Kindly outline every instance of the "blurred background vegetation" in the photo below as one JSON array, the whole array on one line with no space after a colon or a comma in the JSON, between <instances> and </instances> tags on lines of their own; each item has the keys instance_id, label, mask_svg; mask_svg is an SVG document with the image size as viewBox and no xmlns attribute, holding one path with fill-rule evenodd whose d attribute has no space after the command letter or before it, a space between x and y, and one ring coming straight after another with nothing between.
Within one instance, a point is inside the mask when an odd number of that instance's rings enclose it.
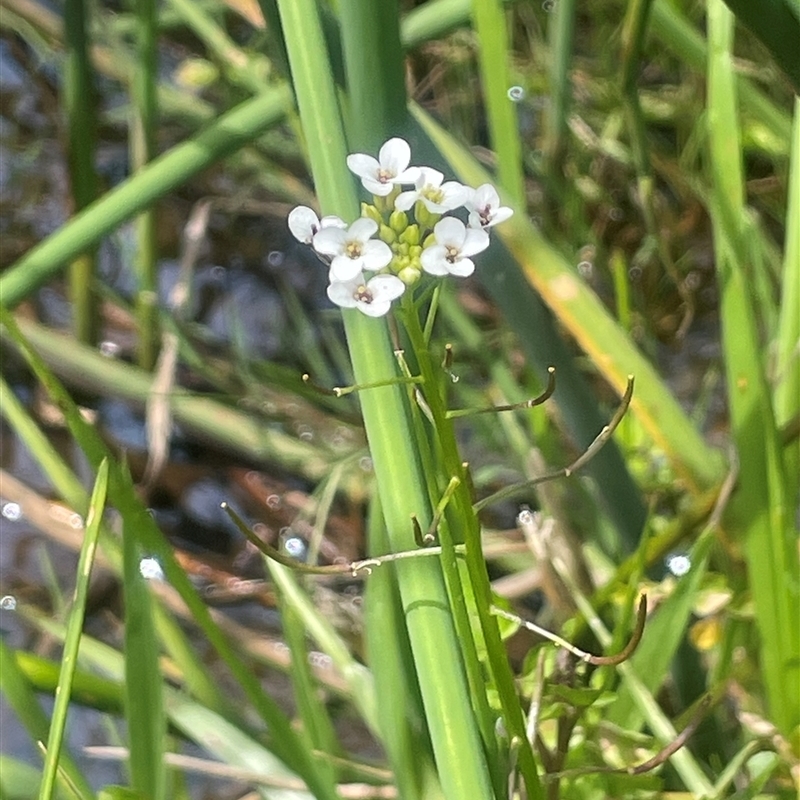
<instances>
[{"instance_id":1,"label":"blurred background vegetation","mask_svg":"<svg viewBox=\"0 0 800 800\"><path fill-rule=\"evenodd\" d=\"M58 782L62 796L93 797L105 785L108 797L325 797L334 782L352 797L437 797L424 729L406 757L385 726L392 699L374 688L379 653L363 637L364 625L393 626L364 576L304 579L265 563L219 506L225 501L266 539L302 560L327 564L363 558L378 512L356 395L338 399L314 389L352 382L341 322L325 297L326 269L290 237L284 220L294 204L316 205L274 3L237 0L107 2L0 0L0 300L2 304L2 536L0 540L1 724L0 797L32 797ZM431 351L453 344L449 407L479 409L541 394L555 365L556 393L543 408L467 417L456 426L479 498L568 465L587 448L614 412L630 373L637 379L633 402L610 443L575 477L528 489L481 512L493 590L518 612L599 652L586 619L624 626L634 590L647 589L652 614L631 665L642 683L619 682L607 666L587 676L583 691L551 688L542 696L540 764L548 797L792 797L800 774L800 586L797 531L800 452L800 6L796 0L561 0L497 2L430 0L399 3L406 89L417 128L397 132L420 141L419 159L476 186L488 171L517 213L472 280L443 293ZM525 709L536 696L539 639L521 630L506 641ZM320 2L332 70L346 101L338 2ZM51 698L59 682L73 702L66 738L75 761L51 738L45 763L32 743L53 737L60 711ZM657 754L688 723L693 732L678 761ZM88 511L105 505L116 509L93 533ZM100 543L91 579L76 565L91 562L93 535ZM623 773L654 756L655 771Z\"/></svg>"}]
</instances>

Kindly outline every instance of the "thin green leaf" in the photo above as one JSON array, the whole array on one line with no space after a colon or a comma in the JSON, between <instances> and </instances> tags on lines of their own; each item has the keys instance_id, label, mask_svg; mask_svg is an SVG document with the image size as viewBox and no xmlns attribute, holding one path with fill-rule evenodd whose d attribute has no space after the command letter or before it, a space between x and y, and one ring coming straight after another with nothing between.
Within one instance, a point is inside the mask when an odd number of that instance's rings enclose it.
<instances>
[{"instance_id":1,"label":"thin green leaf","mask_svg":"<svg viewBox=\"0 0 800 800\"><path fill-rule=\"evenodd\" d=\"M108 462L104 459L99 466L94 489L90 500L86 522L84 539L79 558L75 591L68 621L61 667L48 739L41 787L39 793L39 800L52 800L59 771L61 752L70 700L72 684L77 662L78 650L82 633L90 576L96 550L108 487Z\"/></svg>"}]
</instances>

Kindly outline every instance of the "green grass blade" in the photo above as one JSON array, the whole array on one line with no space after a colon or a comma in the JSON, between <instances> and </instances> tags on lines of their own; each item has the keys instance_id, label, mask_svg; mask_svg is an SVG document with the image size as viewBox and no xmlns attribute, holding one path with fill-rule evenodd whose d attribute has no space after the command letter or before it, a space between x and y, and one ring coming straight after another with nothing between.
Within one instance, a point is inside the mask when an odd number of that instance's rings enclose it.
<instances>
[{"instance_id":1,"label":"green grass blade","mask_svg":"<svg viewBox=\"0 0 800 800\"><path fill-rule=\"evenodd\" d=\"M364 634L367 659L373 675L376 695L381 699L376 706L377 724L380 731L380 738L386 750L400 796L409 800L419 800L423 797L422 776L426 767L430 769L433 759L430 743L426 738L421 740L418 734L424 715L419 689L414 679L413 658L404 621L401 601L395 575L390 570L378 569L368 579L365 590L364 605ZM367 525L369 553L388 552L390 548L377 492L370 504ZM386 631L392 631L394 635L388 636Z\"/></svg>"},{"instance_id":2,"label":"green grass blade","mask_svg":"<svg viewBox=\"0 0 800 800\"><path fill-rule=\"evenodd\" d=\"M800 414L800 320L800 226L796 222L800 217L800 98L795 98L795 108L786 218L786 235L782 287L782 299L778 326L777 345L776 384L774 397L776 422L782 429ZM790 502L790 507L796 507L800 485L800 438L796 437L794 442L787 445L784 452L787 469L787 485L798 487L794 495L794 502Z\"/></svg>"},{"instance_id":3,"label":"green grass blade","mask_svg":"<svg viewBox=\"0 0 800 800\"><path fill-rule=\"evenodd\" d=\"M800 578L795 536L791 522L792 513L770 392L764 373L764 361L743 258L747 252L744 216L744 195L736 89L732 62L733 16L720 0L710 0L709 6L708 121L709 150L713 182L712 213L718 279L720 287L722 328L732 432L740 462L739 485L726 516L727 524L743 538L762 649L761 664L771 716L778 728L787 734L800 724L800 607L797 594Z\"/></svg>"},{"instance_id":4,"label":"green grass blade","mask_svg":"<svg viewBox=\"0 0 800 800\"><path fill-rule=\"evenodd\" d=\"M505 15L502 0L483 0L473 4L474 25L479 39L479 62L482 90L485 100L491 147L497 156L497 179L517 206L524 207L525 193L522 169L522 149L515 106L508 94L510 86L508 40Z\"/></svg>"},{"instance_id":5,"label":"green grass blade","mask_svg":"<svg viewBox=\"0 0 800 800\"><path fill-rule=\"evenodd\" d=\"M441 782L447 797L491 798L491 783L468 693L460 651L439 563L431 558L420 564L397 564L396 571ZM312 0L279 3L295 91L322 211L353 220L359 214L352 180L345 163L347 152L317 12ZM397 386L379 386L359 394L392 549L405 550L413 541L411 514L416 513L425 526L431 515L425 479L421 472L409 423L406 392ZM398 371L386 321L345 311L344 322L357 383L374 384L396 376ZM397 51L389 39L399 35L394 4L387 4L381 22L360 45L391 53ZM355 0L340 4L342 31L362 29L358 16L371 13ZM398 131L360 129L358 120L351 120L357 143L381 141ZM352 91L382 91L367 75L358 75ZM402 72L401 62L392 67ZM348 67L349 80L355 73Z\"/></svg>"},{"instance_id":6,"label":"green grass blade","mask_svg":"<svg viewBox=\"0 0 800 800\"><path fill-rule=\"evenodd\" d=\"M125 704L129 750L130 779L132 788L151 800L161 800L165 797L166 777L163 756L165 748L166 726L163 704L162 679L158 662L159 650L154 621L154 603L145 579L140 571L142 553L136 532L132 527L134 520L129 516L123 517L122 534L123 566L125 681Z\"/></svg>"},{"instance_id":7,"label":"green grass blade","mask_svg":"<svg viewBox=\"0 0 800 800\"><path fill-rule=\"evenodd\" d=\"M90 25L85 0L66 0L64 7L64 24L67 55L64 71L63 102L67 117L70 184L75 211L80 212L94 201L97 195L97 178L94 165L96 144L96 105L97 96L89 54L88 30ZM95 268L95 253L90 248L78 255L70 267L70 298L72 305L73 330L78 341L93 343L98 325L97 299L93 287Z\"/></svg>"},{"instance_id":8,"label":"green grass blade","mask_svg":"<svg viewBox=\"0 0 800 800\"><path fill-rule=\"evenodd\" d=\"M155 157L158 119L157 87L158 81L158 16L155 0L139 0L135 4L137 55L132 97L133 114L130 128L129 147L132 166L138 171ZM154 366L158 345L157 299L158 295L156 220L156 209L151 207L142 212L136 220L137 246L135 264L138 281L136 304L138 328L137 357L139 365L149 370Z\"/></svg>"},{"instance_id":9,"label":"green grass blade","mask_svg":"<svg viewBox=\"0 0 800 800\"><path fill-rule=\"evenodd\" d=\"M82 633L90 576L105 506L108 484L108 462L104 460L99 467L94 489L90 500L83 543L79 558L75 591L68 621L61 666L48 738L42 782L39 793L39 800L52 800L60 764L61 752L70 700L72 684L77 663L78 650Z\"/></svg>"},{"instance_id":10,"label":"green grass blade","mask_svg":"<svg viewBox=\"0 0 800 800\"><path fill-rule=\"evenodd\" d=\"M678 8L667 0L654 0L651 11L652 33L688 67L699 72L704 71L708 54L706 42L702 36L683 16ZM747 77L739 75L736 79L737 88L744 110L765 129L769 136L771 147L776 152L787 152L791 134L791 119L785 111L777 106L758 88Z\"/></svg>"}]
</instances>

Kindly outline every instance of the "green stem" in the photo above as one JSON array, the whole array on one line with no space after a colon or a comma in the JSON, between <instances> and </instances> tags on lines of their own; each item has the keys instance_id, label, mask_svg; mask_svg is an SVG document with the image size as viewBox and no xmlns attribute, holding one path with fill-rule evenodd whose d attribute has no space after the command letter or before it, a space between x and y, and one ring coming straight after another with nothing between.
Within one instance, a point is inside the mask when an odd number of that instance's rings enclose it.
<instances>
[{"instance_id":1,"label":"green stem","mask_svg":"<svg viewBox=\"0 0 800 800\"><path fill-rule=\"evenodd\" d=\"M95 118L95 95L88 49L86 10L84 0L66 0L64 13L67 54L64 79L64 100L68 121L68 164L74 208L76 214L88 206L96 198L97 186L94 159L96 129ZM97 332L96 306L92 287L95 268L94 253L88 250L74 254L76 258L70 269L70 293L72 305L73 327L76 338L82 342L93 343Z\"/></svg>"},{"instance_id":2,"label":"green stem","mask_svg":"<svg viewBox=\"0 0 800 800\"><path fill-rule=\"evenodd\" d=\"M157 93L157 12L155 0L138 0L135 5L138 42L138 56L133 85L133 116L131 124L130 148L132 165L137 172L155 157L158 116ZM138 364L145 369L151 369L155 361L158 343L156 209L150 206L138 217L136 228L138 244L136 259L136 270L138 277L138 287L136 299L136 313L138 324Z\"/></svg>"}]
</instances>

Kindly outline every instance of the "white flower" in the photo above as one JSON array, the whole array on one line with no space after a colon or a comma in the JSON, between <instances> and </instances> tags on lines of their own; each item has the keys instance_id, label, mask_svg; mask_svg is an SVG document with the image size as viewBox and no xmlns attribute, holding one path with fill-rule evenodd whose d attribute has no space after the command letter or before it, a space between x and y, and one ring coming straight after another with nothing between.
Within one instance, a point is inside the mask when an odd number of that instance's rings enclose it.
<instances>
[{"instance_id":1,"label":"white flower","mask_svg":"<svg viewBox=\"0 0 800 800\"><path fill-rule=\"evenodd\" d=\"M489 235L483 230L467 228L460 220L452 217L445 217L434 226L435 244L424 249L420 258L424 270L430 274L439 276L450 274L462 277L470 275L474 270L474 263L469 257L486 249L489 244Z\"/></svg>"},{"instance_id":2,"label":"white flower","mask_svg":"<svg viewBox=\"0 0 800 800\"><path fill-rule=\"evenodd\" d=\"M325 227L313 236L313 247L318 253L332 257L329 276L331 281L349 281L364 270L374 271L382 269L391 261L393 255L389 246L383 241L369 239L378 231L378 224L370 218L362 217L355 221L349 228Z\"/></svg>"},{"instance_id":3,"label":"white flower","mask_svg":"<svg viewBox=\"0 0 800 800\"><path fill-rule=\"evenodd\" d=\"M346 223L337 216L324 216L321 221L310 207L303 206L297 206L289 213L287 221L290 231L298 241L310 245L315 234L322 229L329 226L341 228L346 227Z\"/></svg>"},{"instance_id":4,"label":"white flower","mask_svg":"<svg viewBox=\"0 0 800 800\"><path fill-rule=\"evenodd\" d=\"M414 183L419 173L419 169L415 167L409 168L411 154L409 144L401 138L392 138L381 146L378 160L369 155L360 153L352 154L347 157L347 165L350 170L359 177L364 188L373 195L384 196L389 195L396 185Z\"/></svg>"},{"instance_id":5,"label":"white flower","mask_svg":"<svg viewBox=\"0 0 800 800\"><path fill-rule=\"evenodd\" d=\"M359 273L352 278L344 281L335 280L328 286L327 293L331 301L342 308L356 308L366 315L373 317L384 316L388 311L392 301L402 295L405 289L405 285L397 276L386 274L377 275L366 281L363 273Z\"/></svg>"},{"instance_id":6,"label":"white flower","mask_svg":"<svg viewBox=\"0 0 800 800\"><path fill-rule=\"evenodd\" d=\"M464 205L469 211L468 225L472 228L488 228L503 222L513 214L513 210L508 207L501 206L499 196L495 188L490 184L486 183L476 189L469 189L469 195Z\"/></svg>"},{"instance_id":7,"label":"white flower","mask_svg":"<svg viewBox=\"0 0 800 800\"><path fill-rule=\"evenodd\" d=\"M461 206L467 198L468 188L458 182L452 181L442 184L444 176L440 171L426 167L421 167L415 183L415 190L403 192L396 198L395 208L402 211L407 211L420 199L430 213L441 214Z\"/></svg>"}]
</instances>

